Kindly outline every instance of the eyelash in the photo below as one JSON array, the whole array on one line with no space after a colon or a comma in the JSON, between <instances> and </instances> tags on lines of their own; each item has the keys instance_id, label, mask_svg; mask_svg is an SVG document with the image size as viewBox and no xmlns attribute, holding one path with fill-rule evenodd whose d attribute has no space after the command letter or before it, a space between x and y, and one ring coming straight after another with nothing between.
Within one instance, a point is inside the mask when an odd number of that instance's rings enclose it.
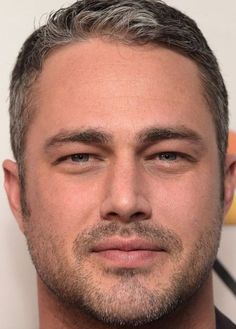
<instances>
[{"instance_id":1,"label":"eyelash","mask_svg":"<svg viewBox=\"0 0 236 329\"><path fill-rule=\"evenodd\" d=\"M175 162L179 160L180 159L186 160L192 162L196 162L196 161L193 157L188 154L180 152L174 151L163 151L165 152L160 152L150 156L151 157L147 157L147 160L154 160L158 158L160 159L158 160L162 160L170 163L171 162ZM162 156L166 156L166 155L171 157L172 156L174 155L175 157L175 159L173 160L167 158L165 159L161 159Z\"/></svg>"},{"instance_id":2,"label":"eyelash","mask_svg":"<svg viewBox=\"0 0 236 329\"><path fill-rule=\"evenodd\" d=\"M76 154L72 154L61 157L57 160L56 161L55 163L57 164L63 162L67 160L71 160L71 162L85 163L89 161L90 158L97 158L98 160L98 156L93 155L95 154L85 153L74 153ZM84 156L88 157L87 161L83 161L82 157ZM73 161L72 159L73 157L78 159L82 161Z\"/></svg>"}]
</instances>

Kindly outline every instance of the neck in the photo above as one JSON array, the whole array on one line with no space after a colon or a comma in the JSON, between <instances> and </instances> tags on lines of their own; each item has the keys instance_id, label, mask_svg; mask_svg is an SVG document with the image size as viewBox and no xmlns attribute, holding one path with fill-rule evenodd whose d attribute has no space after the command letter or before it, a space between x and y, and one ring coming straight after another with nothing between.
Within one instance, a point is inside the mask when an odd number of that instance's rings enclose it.
<instances>
[{"instance_id":1,"label":"neck","mask_svg":"<svg viewBox=\"0 0 236 329\"><path fill-rule=\"evenodd\" d=\"M154 323L140 327L135 327L138 329L173 329L173 322L175 329L184 329L188 328L195 329L215 329L215 314L213 298L212 275L210 275L203 285L188 302L184 304L177 310L170 315ZM56 296L50 292L40 279L38 279L38 290L39 312L39 321L40 325L39 329L90 329L94 328L99 329L110 329L115 327L106 325L77 310L75 311L66 307L66 306L59 302Z\"/></svg>"}]
</instances>

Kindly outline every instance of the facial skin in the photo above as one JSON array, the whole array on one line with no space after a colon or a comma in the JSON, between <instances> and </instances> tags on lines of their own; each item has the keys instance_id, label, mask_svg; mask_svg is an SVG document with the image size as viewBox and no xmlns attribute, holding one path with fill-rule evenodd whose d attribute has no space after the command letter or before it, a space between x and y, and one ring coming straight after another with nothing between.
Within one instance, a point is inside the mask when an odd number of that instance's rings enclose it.
<instances>
[{"instance_id":1,"label":"facial skin","mask_svg":"<svg viewBox=\"0 0 236 329\"><path fill-rule=\"evenodd\" d=\"M34 91L36 114L27 134L25 166L26 170L26 201L30 211L30 218L22 218L19 199L20 192L16 166L9 161L5 163L6 187L11 205L22 230L26 236L32 258L43 285L56 294L58 299L78 312L89 312L102 321L118 324L142 324L159 319L190 298L208 278L218 248L223 212L227 210L232 197L232 188L228 172L225 181L225 203L221 201L222 184L214 124L203 94L197 66L190 60L175 52L159 47L131 47L96 39L64 47L50 55L46 61Z\"/></svg>"}]
</instances>

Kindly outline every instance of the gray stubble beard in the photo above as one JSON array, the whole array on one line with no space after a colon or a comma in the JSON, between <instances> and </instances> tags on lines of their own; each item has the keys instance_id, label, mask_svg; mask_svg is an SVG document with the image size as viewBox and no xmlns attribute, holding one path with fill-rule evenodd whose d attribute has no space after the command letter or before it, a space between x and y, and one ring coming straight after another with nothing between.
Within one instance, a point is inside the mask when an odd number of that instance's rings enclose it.
<instances>
[{"instance_id":1,"label":"gray stubble beard","mask_svg":"<svg viewBox=\"0 0 236 329\"><path fill-rule=\"evenodd\" d=\"M87 271L84 265L84 252L94 238L93 234L79 235L74 244L75 263L72 272L68 272L65 259L59 250L60 243L54 244L55 240L51 237L44 237L45 241L43 241L42 235L28 236L28 246L38 274L46 286L66 308L72 310L75 319L83 314L111 326L126 327L135 327L150 323L166 317L187 302L201 287L208 277L214 262L219 243L221 227L219 218L214 220L214 224L202 236L188 260L182 268L177 268L182 259L181 254L182 249L181 240L173 233L161 228L157 228L160 240L165 242L171 250L175 247L179 250L174 256L178 258L173 269L171 277L167 287L160 287L157 280L152 290L144 286L139 279L140 275L146 275L148 281L148 273L142 273L138 270L128 269L119 269L110 274L114 276L116 283L112 286L112 290L109 295L99 284L99 280L94 279L94 273ZM117 224L111 224L110 228L106 227L103 234L102 228L96 229L95 239L114 234L117 230ZM145 228L142 233L142 224L131 231L150 238L154 229ZM45 244L51 243L44 252L44 260L38 249L45 250ZM37 241L38 247L34 245L33 240ZM101 276L109 274L104 272ZM124 235L128 233L124 231Z\"/></svg>"}]
</instances>

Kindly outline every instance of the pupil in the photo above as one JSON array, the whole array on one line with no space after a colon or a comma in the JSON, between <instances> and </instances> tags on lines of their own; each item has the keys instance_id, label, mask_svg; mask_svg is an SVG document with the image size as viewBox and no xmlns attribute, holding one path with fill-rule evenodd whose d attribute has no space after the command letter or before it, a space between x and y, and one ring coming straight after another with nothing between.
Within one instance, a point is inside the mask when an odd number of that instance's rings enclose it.
<instances>
[{"instance_id":1,"label":"pupil","mask_svg":"<svg viewBox=\"0 0 236 329\"><path fill-rule=\"evenodd\" d=\"M163 153L165 154L161 154L161 159L168 160L175 160L176 159L176 155L172 153Z\"/></svg>"},{"instance_id":2,"label":"pupil","mask_svg":"<svg viewBox=\"0 0 236 329\"><path fill-rule=\"evenodd\" d=\"M85 162L88 161L89 157L89 155L87 154L74 154L76 155L72 155L72 160L75 161Z\"/></svg>"}]
</instances>

